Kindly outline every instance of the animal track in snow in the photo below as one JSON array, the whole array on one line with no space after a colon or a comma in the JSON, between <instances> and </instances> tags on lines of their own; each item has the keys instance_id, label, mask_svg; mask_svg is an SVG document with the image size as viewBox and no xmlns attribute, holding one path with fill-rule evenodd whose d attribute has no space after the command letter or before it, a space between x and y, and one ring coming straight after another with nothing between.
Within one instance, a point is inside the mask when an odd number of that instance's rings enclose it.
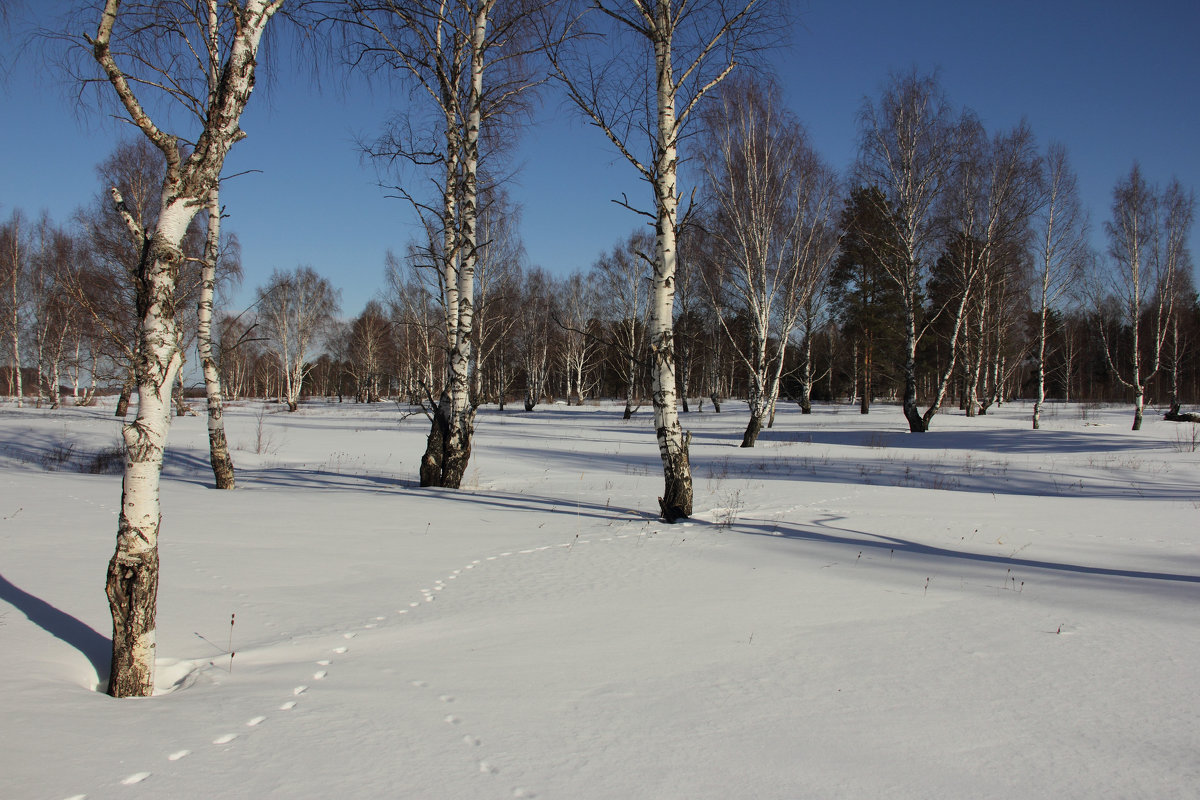
<instances>
[{"instance_id":1,"label":"animal track in snow","mask_svg":"<svg viewBox=\"0 0 1200 800\"><path fill-rule=\"evenodd\" d=\"M138 772L130 775L121 780L121 784L126 786L138 784L151 776L151 772Z\"/></svg>"},{"instance_id":2,"label":"animal track in snow","mask_svg":"<svg viewBox=\"0 0 1200 800\"><path fill-rule=\"evenodd\" d=\"M284 711L293 709L296 705L296 701L288 701L279 706L280 710L284 710Z\"/></svg>"},{"instance_id":3,"label":"animal track in snow","mask_svg":"<svg viewBox=\"0 0 1200 800\"><path fill-rule=\"evenodd\" d=\"M451 714L444 717L445 722L452 725L456 725L460 723L461 719L456 716Z\"/></svg>"},{"instance_id":4,"label":"animal track in snow","mask_svg":"<svg viewBox=\"0 0 1200 800\"><path fill-rule=\"evenodd\" d=\"M498 774L500 770L489 761L485 760L479 761L479 771L486 774Z\"/></svg>"},{"instance_id":5,"label":"animal track in snow","mask_svg":"<svg viewBox=\"0 0 1200 800\"><path fill-rule=\"evenodd\" d=\"M328 674L326 670L320 670L313 674L313 680L323 680Z\"/></svg>"},{"instance_id":6,"label":"animal track in snow","mask_svg":"<svg viewBox=\"0 0 1200 800\"><path fill-rule=\"evenodd\" d=\"M238 735L234 733L228 733L220 736L213 740L213 745L222 745L227 744L238 738Z\"/></svg>"},{"instance_id":7,"label":"animal track in snow","mask_svg":"<svg viewBox=\"0 0 1200 800\"><path fill-rule=\"evenodd\" d=\"M420 680L415 680L410 683L413 687L423 688L428 686L427 682Z\"/></svg>"},{"instance_id":8,"label":"animal track in snow","mask_svg":"<svg viewBox=\"0 0 1200 800\"><path fill-rule=\"evenodd\" d=\"M455 699L452 695L441 695L439 698L440 701L444 703L453 703Z\"/></svg>"},{"instance_id":9,"label":"animal track in snow","mask_svg":"<svg viewBox=\"0 0 1200 800\"><path fill-rule=\"evenodd\" d=\"M350 640L356 637L358 633L352 632L348 632L343 634L344 639Z\"/></svg>"},{"instance_id":10,"label":"animal track in snow","mask_svg":"<svg viewBox=\"0 0 1200 800\"><path fill-rule=\"evenodd\" d=\"M332 652L336 654L343 654L347 652L349 648L345 646L338 646L340 647L333 648Z\"/></svg>"},{"instance_id":11,"label":"animal track in snow","mask_svg":"<svg viewBox=\"0 0 1200 800\"><path fill-rule=\"evenodd\" d=\"M260 715L252 718L245 723L249 727L255 727L259 725L267 719L265 716Z\"/></svg>"},{"instance_id":12,"label":"animal track in snow","mask_svg":"<svg viewBox=\"0 0 1200 800\"><path fill-rule=\"evenodd\" d=\"M293 690L293 695L298 696L306 692L309 688L305 685L298 685Z\"/></svg>"},{"instance_id":13,"label":"animal track in snow","mask_svg":"<svg viewBox=\"0 0 1200 800\"><path fill-rule=\"evenodd\" d=\"M182 749L168 755L167 757L169 761L177 761L190 755L191 751L186 749Z\"/></svg>"}]
</instances>

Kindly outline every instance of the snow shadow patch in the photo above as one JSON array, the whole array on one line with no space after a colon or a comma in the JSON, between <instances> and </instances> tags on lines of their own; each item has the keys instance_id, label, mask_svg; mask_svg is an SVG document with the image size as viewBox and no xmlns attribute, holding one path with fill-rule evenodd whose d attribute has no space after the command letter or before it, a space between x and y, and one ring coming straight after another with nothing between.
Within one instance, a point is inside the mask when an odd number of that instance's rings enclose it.
<instances>
[{"instance_id":1,"label":"snow shadow patch","mask_svg":"<svg viewBox=\"0 0 1200 800\"><path fill-rule=\"evenodd\" d=\"M86 657L95 671L98 683L102 685L107 683L112 651L111 639L97 632L85 623L37 597L19 588L0 574L0 598L22 613L33 623L63 642L76 649Z\"/></svg>"}]
</instances>

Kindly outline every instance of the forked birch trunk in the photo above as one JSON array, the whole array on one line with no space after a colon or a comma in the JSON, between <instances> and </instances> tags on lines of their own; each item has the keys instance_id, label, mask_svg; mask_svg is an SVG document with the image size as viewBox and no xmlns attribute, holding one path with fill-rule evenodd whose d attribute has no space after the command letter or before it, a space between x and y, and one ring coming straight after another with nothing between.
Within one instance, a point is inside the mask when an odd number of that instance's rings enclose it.
<instances>
[{"instance_id":1,"label":"forked birch trunk","mask_svg":"<svg viewBox=\"0 0 1200 800\"><path fill-rule=\"evenodd\" d=\"M136 419L122 428L126 457L115 551L107 570L106 590L113 622L112 657L107 693L115 697L147 696L153 693L156 644L156 604L159 579L160 477L170 420L171 394L182 360L180 332L175 313L175 292L183 257L181 246L186 230L216 181L229 148L245 135L237 125L253 88L256 56L265 27L283 0L246 0L235 9L228 54L209 52L210 60L221 64L219 86L204 99L204 127L186 158L181 150L178 138L160 129L149 117L135 93L138 76L126 76L109 49L113 30L122 11L119 0L106 0L95 38L88 40L93 55L118 96L130 120L163 152L166 164L159 218L153 230L143 229L126 210L120 193L114 188L111 193L117 211L135 236L144 242L137 278L138 343L135 372L139 402ZM210 0L209 10L215 13L216 0Z\"/></svg>"},{"instance_id":2,"label":"forked birch trunk","mask_svg":"<svg viewBox=\"0 0 1200 800\"><path fill-rule=\"evenodd\" d=\"M476 408L471 399L469 374L474 318L474 278L477 250L479 140L482 120L483 81L488 18L493 2L486 0L478 5L472 24L470 48L470 87L466 105L465 130L458 136L458 103L446 103L447 168L443 215L446 244L443 255L447 337L449 347L448 382L435 411L420 470L420 485L459 489L470 457ZM461 143L462 168L456 160Z\"/></svg>"},{"instance_id":3,"label":"forked birch trunk","mask_svg":"<svg viewBox=\"0 0 1200 800\"><path fill-rule=\"evenodd\" d=\"M219 255L220 237L220 219L219 188L214 186L208 197L208 228L197 313L197 345L205 383L207 403L207 423L211 464L217 489L235 489L235 475L233 462L230 455L223 420L223 403L221 379L214 354L212 339L212 323L216 276L216 263Z\"/></svg>"}]
</instances>

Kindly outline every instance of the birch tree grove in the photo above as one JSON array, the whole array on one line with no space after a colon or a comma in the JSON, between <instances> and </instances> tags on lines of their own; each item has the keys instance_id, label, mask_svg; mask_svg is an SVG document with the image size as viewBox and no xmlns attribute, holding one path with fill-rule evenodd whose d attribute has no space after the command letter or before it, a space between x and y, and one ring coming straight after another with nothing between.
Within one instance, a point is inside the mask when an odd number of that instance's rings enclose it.
<instances>
[{"instance_id":1,"label":"birch tree grove","mask_svg":"<svg viewBox=\"0 0 1200 800\"><path fill-rule=\"evenodd\" d=\"M1105 325L1100 326L1110 367L1120 383L1133 392L1135 412L1132 430L1139 430L1142 426L1147 384L1160 368L1162 351L1174 311L1176 274L1191 262L1185 238L1194 218L1195 197L1175 180L1161 193L1147 182L1136 162L1128 176L1115 186L1111 221L1106 223L1111 263L1110 286L1119 308L1119 319L1130 341L1129 367L1126 371L1119 368L1114 357L1116 346Z\"/></svg>"},{"instance_id":2,"label":"birch tree grove","mask_svg":"<svg viewBox=\"0 0 1200 800\"><path fill-rule=\"evenodd\" d=\"M655 430L664 471L664 494L658 500L662 518L669 523L692 514L692 480L689 456L690 435L683 431L678 414L673 329L679 198L677 172L680 141L690 117L706 94L732 72L738 62L776 30L771 24L781 5L761 0L593 0L591 13L580 17L581 2L568 5L569 28L564 37L547 36L548 53L555 74L576 106L601 131L653 189L653 212L640 212L654 221L655 235L654 271L648 334ZM600 48L587 34L602 34L607 58L595 58L592 51Z\"/></svg>"},{"instance_id":3,"label":"birch tree grove","mask_svg":"<svg viewBox=\"0 0 1200 800\"><path fill-rule=\"evenodd\" d=\"M952 236L945 261L951 265L953 290L934 316L946 315L951 331L947 342L949 358L929 409L924 413L925 426L940 407L948 390L970 322L975 321L976 335L966 359L967 372L964 402L968 416L975 416L979 405L979 386L988 346L989 326L1003 323L1004 290L1012 278L1028 245L1029 222L1038 202L1037 180L1040 167L1031 131L1025 123L989 139L979 122L967 114L955 132L957 156L952 172L952 190L947 192L946 213Z\"/></svg>"},{"instance_id":4,"label":"birch tree grove","mask_svg":"<svg viewBox=\"0 0 1200 800\"><path fill-rule=\"evenodd\" d=\"M716 315L749 375L750 417L741 446L752 448L778 397L787 343L805 309L812 307L814 293L827 271L838 241L830 220L836 196L836 177L807 143L802 125L779 106L775 90L752 82L732 82L718 93L719 102L707 116L702 160L706 178L705 199L711 210L708 238L713 247L705 274ZM736 322L746 327L748 342L732 329ZM811 375L806 371L806 384L811 387Z\"/></svg>"},{"instance_id":5,"label":"birch tree grove","mask_svg":"<svg viewBox=\"0 0 1200 800\"><path fill-rule=\"evenodd\" d=\"M259 48L267 26L282 6L283 0L128 3L106 0L94 35L81 37L103 75L89 80L109 83L126 118L162 153L165 163L159 212L153 226L142 226L127 210L119 189L111 189L112 202L133 234L143 243L136 281L139 343L135 368L139 402L136 419L122 428L126 454L116 549L108 567L107 590L113 620L112 659L108 691L113 697L150 696L154 687L156 604L159 576L160 474L169 427L170 395L182 362L180 328L176 316L175 288L184 256L180 245L194 216L206 205L230 148L245 135L238 124L253 89ZM177 104L194 118L196 134L193 138L166 130L151 116L164 102ZM215 63L218 77L210 84L209 69Z\"/></svg>"}]
</instances>

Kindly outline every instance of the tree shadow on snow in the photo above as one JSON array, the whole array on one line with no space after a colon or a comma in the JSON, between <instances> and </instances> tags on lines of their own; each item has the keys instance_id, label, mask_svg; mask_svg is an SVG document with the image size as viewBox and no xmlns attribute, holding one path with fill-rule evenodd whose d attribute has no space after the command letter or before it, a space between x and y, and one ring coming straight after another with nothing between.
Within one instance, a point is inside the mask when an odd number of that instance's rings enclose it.
<instances>
[{"instance_id":1,"label":"tree shadow on snow","mask_svg":"<svg viewBox=\"0 0 1200 800\"><path fill-rule=\"evenodd\" d=\"M85 623L35 596L19 588L0 575L0 598L25 615L30 621L58 639L76 649L86 657L95 671L100 684L107 682L112 652L111 639L97 632Z\"/></svg>"},{"instance_id":2,"label":"tree shadow on snow","mask_svg":"<svg viewBox=\"0 0 1200 800\"><path fill-rule=\"evenodd\" d=\"M518 513L540 512L570 517L616 521L646 520L659 519L656 514L621 506L580 501L562 497L545 496L514 492L501 492L490 490L447 490L426 488L418 491L434 494L439 501L448 501Z\"/></svg>"},{"instance_id":3,"label":"tree shadow on snow","mask_svg":"<svg viewBox=\"0 0 1200 800\"><path fill-rule=\"evenodd\" d=\"M745 534L825 544L848 546L859 552L869 549L889 551L889 556L912 555L941 561L956 560L1014 568L1025 568L1091 576L1119 578L1141 581L1158 581L1182 584L1200 584L1200 575L1182 573L1135 570L1093 566L963 551L921 543L895 536L842 529L829 524L838 517L813 520L812 526L826 528L830 532L823 532L784 521L753 523L740 519L730 529Z\"/></svg>"}]
</instances>

